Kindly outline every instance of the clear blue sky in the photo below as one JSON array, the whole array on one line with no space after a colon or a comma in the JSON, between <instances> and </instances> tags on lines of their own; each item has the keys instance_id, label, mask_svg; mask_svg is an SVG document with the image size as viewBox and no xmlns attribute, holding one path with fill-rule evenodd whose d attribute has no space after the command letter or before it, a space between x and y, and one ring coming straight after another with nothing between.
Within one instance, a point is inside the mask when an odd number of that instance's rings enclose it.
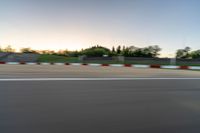
<instances>
[{"instance_id":1,"label":"clear blue sky","mask_svg":"<svg viewBox=\"0 0 200 133\"><path fill-rule=\"evenodd\" d=\"M200 0L0 0L0 45L4 46L9 44L18 49L22 47L31 47L37 49L63 49L67 48L72 50L84 48L93 45L97 44L109 47L120 45L124 45L129 46L134 45L139 47L143 47L149 45L158 45L163 48L162 55L165 56L170 56L174 53L176 49L188 46L192 47L194 49L200 49Z\"/></svg>"}]
</instances>

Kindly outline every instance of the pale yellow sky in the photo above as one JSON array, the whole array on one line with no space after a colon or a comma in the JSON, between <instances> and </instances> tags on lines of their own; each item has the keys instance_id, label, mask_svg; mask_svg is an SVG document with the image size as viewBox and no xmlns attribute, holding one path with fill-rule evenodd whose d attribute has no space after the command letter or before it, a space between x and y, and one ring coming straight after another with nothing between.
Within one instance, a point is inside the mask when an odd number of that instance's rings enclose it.
<instances>
[{"instance_id":1,"label":"pale yellow sky","mask_svg":"<svg viewBox=\"0 0 200 133\"><path fill-rule=\"evenodd\" d=\"M0 45L3 46L10 45L19 50L20 48L29 47L40 50L41 49L58 50L62 49L77 50L95 45L101 45L110 48L113 46L123 45L128 46L145 47L151 45L159 45L162 49L161 55L170 57L173 56L177 49L183 48L189 46L195 49L200 49L199 45L200 25L199 9L200 1L198 0L180 0L182 1L166 0L110 0L53 0L49 1L43 0L2 0L0 6Z\"/></svg>"},{"instance_id":2,"label":"pale yellow sky","mask_svg":"<svg viewBox=\"0 0 200 133\"><path fill-rule=\"evenodd\" d=\"M40 50L54 50L56 51L65 49L72 50L80 50L81 48L85 48L90 47L94 45L101 45L107 47L111 49L113 45L114 46L122 45L129 46L133 45L137 47L142 47L149 46L145 44L153 45L157 44L156 43L148 41L142 41L142 39L138 38L131 38L135 41L127 41L127 39L122 39L116 35L116 36L113 37L113 35L101 33L92 34L82 30L76 30L72 32L67 30L65 31L62 30L53 32L54 31L45 30L38 32L34 30L32 31L23 31L17 30L15 31L9 32L6 34L2 35L2 38L0 38L0 46L4 47L8 45L10 45L18 51L22 48L26 48L29 47L33 49ZM165 52L166 51L162 52L161 57L170 57L174 56L174 52ZM135 45L135 44L139 44L140 45Z\"/></svg>"}]
</instances>

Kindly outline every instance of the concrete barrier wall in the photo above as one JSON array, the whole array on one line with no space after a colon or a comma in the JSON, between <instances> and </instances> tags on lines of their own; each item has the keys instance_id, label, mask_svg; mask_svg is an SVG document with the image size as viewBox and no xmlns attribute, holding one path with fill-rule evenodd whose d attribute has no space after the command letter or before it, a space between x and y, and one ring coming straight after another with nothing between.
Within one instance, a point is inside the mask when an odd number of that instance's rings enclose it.
<instances>
[{"instance_id":1,"label":"concrete barrier wall","mask_svg":"<svg viewBox=\"0 0 200 133\"><path fill-rule=\"evenodd\" d=\"M39 56L38 54L24 53L0 53L0 61L9 62L36 62Z\"/></svg>"},{"instance_id":2,"label":"concrete barrier wall","mask_svg":"<svg viewBox=\"0 0 200 133\"><path fill-rule=\"evenodd\" d=\"M2 60L11 54L13 53L5 52L0 52L0 60Z\"/></svg>"},{"instance_id":3,"label":"concrete barrier wall","mask_svg":"<svg viewBox=\"0 0 200 133\"><path fill-rule=\"evenodd\" d=\"M140 63L143 64L150 64L148 63L153 64L171 64L171 59L169 58L150 58L134 57L124 57L123 60L128 63L128 62L140 64ZM122 58L121 56L119 57L86 57L82 60L85 61L117 61L122 62ZM200 59L176 59L176 64L187 64L200 65Z\"/></svg>"},{"instance_id":4,"label":"concrete barrier wall","mask_svg":"<svg viewBox=\"0 0 200 133\"><path fill-rule=\"evenodd\" d=\"M97 61L95 60L104 61L108 61L117 60L118 57L86 57L82 59L85 61Z\"/></svg>"}]
</instances>

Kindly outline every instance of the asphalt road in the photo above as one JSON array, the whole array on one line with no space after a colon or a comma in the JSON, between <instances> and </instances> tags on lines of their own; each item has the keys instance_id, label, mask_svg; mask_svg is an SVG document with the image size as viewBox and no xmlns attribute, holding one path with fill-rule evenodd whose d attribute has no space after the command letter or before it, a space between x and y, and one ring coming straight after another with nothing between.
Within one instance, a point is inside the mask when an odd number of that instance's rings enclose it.
<instances>
[{"instance_id":1,"label":"asphalt road","mask_svg":"<svg viewBox=\"0 0 200 133\"><path fill-rule=\"evenodd\" d=\"M0 81L0 133L200 133L200 80L188 80L184 79L176 80L144 80L140 80L94 81L13 81Z\"/></svg>"},{"instance_id":2,"label":"asphalt road","mask_svg":"<svg viewBox=\"0 0 200 133\"><path fill-rule=\"evenodd\" d=\"M67 66L47 65L0 65L0 79L3 78L77 78L81 77L85 78L86 77L93 78L106 77L110 78L115 77L113 78L126 77L124 78L131 77L147 77L147 78L151 77L164 78L162 77L173 78L200 78L200 71L182 70L175 70L155 69L142 68L114 67L101 67L81 66Z\"/></svg>"}]
</instances>

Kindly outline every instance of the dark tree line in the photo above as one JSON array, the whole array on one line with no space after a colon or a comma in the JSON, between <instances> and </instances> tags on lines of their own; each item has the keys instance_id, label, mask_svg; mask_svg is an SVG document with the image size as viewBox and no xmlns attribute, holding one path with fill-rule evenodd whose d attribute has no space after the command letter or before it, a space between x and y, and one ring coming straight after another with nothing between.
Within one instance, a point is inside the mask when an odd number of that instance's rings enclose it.
<instances>
[{"instance_id":1,"label":"dark tree line","mask_svg":"<svg viewBox=\"0 0 200 133\"><path fill-rule=\"evenodd\" d=\"M150 58L154 57L153 58L158 56L160 51L161 51L161 48L159 46L155 45L154 46L150 46L142 48L140 48L133 46L128 47L122 46L124 47L119 46L116 48L116 52L114 46L112 49L112 53L115 55L121 55L127 57L152 57Z\"/></svg>"},{"instance_id":2,"label":"dark tree line","mask_svg":"<svg viewBox=\"0 0 200 133\"><path fill-rule=\"evenodd\" d=\"M53 51L45 50L39 51L33 50L29 48L25 48L21 49L21 52L24 53L33 53L48 54L59 55L73 57L77 57L83 55L85 55L89 57L94 57L111 56L117 56L134 57L149 57L153 58L158 56L161 49L159 46L155 45L156 46L151 46L142 48L138 48L134 46L127 47L123 46L112 47L111 51L109 48L108 48L101 46L97 45L92 47L84 49L83 49L79 51L75 51L63 50L57 52Z\"/></svg>"},{"instance_id":3,"label":"dark tree line","mask_svg":"<svg viewBox=\"0 0 200 133\"><path fill-rule=\"evenodd\" d=\"M133 46L125 47L127 46L122 46L112 47L112 49L107 48L102 46L97 45L95 46L77 51L61 50L56 52L52 50L34 50L30 48L23 48L19 51L22 53L31 53L44 54L48 54L64 56L73 57L77 57L83 55L85 55L89 57L101 57L105 55L108 56L116 56L135 57L141 57L154 58L159 56L159 51L160 53L161 49L159 46L155 45L142 48L140 48ZM176 58L185 59L200 59L200 49L192 51L190 47L186 47L183 49L178 49L176 52ZM9 44L8 46L4 48L0 47L0 52L15 52L15 48L14 50Z\"/></svg>"},{"instance_id":4,"label":"dark tree line","mask_svg":"<svg viewBox=\"0 0 200 133\"><path fill-rule=\"evenodd\" d=\"M178 49L176 53L176 58L185 59L200 59L200 50L196 50L192 51L190 47L186 47L183 49Z\"/></svg>"}]
</instances>

